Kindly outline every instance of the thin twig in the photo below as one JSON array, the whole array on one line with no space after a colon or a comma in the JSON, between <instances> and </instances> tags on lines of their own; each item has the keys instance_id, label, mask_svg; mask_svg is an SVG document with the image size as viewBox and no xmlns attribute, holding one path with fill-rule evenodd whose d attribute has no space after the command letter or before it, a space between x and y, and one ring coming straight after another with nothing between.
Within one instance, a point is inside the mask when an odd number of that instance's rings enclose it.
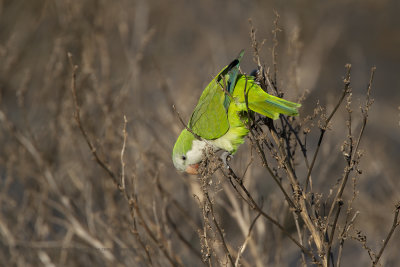
<instances>
[{"instance_id":1,"label":"thin twig","mask_svg":"<svg viewBox=\"0 0 400 267\"><path fill-rule=\"evenodd\" d=\"M274 29L272 30L273 36L272 56L272 60L274 69L274 76L273 80L274 84L277 84L277 75L278 71L277 66L277 54L276 50L278 46L278 40L277 35L281 30L278 26L279 19L280 17L277 11L274 8L274 13L275 17L274 22ZM275 92L279 94L277 90Z\"/></svg>"},{"instance_id":2,"label":"thin twig","mask_svg":"<svg viewBox=\"0 0 400 267\"><path fill-rule=\"evenodd\" d=\"M72 68L72 81L71 90L75 108L75 112L74 116L80 130L85 140L97 162L108 174L112 179L119 190L124 196L128 203L131 210L131 216L134 221L134 235L141 241L141 239L136 228L135 219L135 214L136 214L140 224L142 225L147 234L159 247L172 266L182 266L179 259L174 255L170 255L167 250L164 240L158 239L154 234L147 224L148 222L145 221L139 208L137 197L138 196L128 195L125 187L123 187L119 184L117 176L98 155L95 148L90 139L88 135L84 129L80 117L80 108L78 104L76 90L76 71L78 68L78 66L73 64L71 52L67 54ZM147 249L145 249L150 263L151 263L150 255ZM144 248L146 247L143 242L139 242Z\"/></svg>"},{"instance_id":3,"label":"thin twig","mask_svg":"<svg viewBox=\"0 0 400 267\"><path fill-rule=\"evenodd\" d=\"M180 113L177 110L175 105L172 105L172 107L174 111L177 115L177 116L179 119L181 123L187 131L188 131L197 139L201 141L202 139L201 137L192 131L193 130L189 128L184 122L181 116L180 117Z\"/></svg>"},{"instance_id":4,"label":"thin twig","mask_svg":"<svg viewBox=\"0 0 400 267\"><path fill-rule=\"evenodd\" d=\"M226 85L227 85L226 81L225 76L220 75L221 79L222 77L223 85L221 85L221 83L216 80L217 83L225 94L232 100L234 99L230 92L226 89Z\"/></svg>"},{"instance_id":5,"label":"thin twig","mask_svg":"<svg viewBox=\"0 0 400 267\"><path fill-rule=\"evenodd\" d=\"M299 136L298 133L289 122L285 116L280 116L285 122L288 127L289 127L290 131L291 132L293 133L297 141L297 142L300 146L303 156L305 160L305 163L308 170L310 168L310 166L307 155L307 149L305 144L301 141Z\"/></svg>"},{"instance_id":6,"label":"thin twig","mask_svg":"<svg viewBox=\"0 0 400 267\"><path fill-rule=\"evenodd\" d=\"M131 232L135 237L144 251L145 251L147 259L151 267L152 266L153 266L151 255L149 249L149 248L144 242L141 237L137 228L137 224L135 216L132 216L133 214L133 208L131 211L131 216L133 218L133 222L131 227Z\"/></svg>"},{"instance_id":7,"label":"thin twig","mask_svg":"<svg viewBox=\"0 0 400 267\"><path fill-rule=\"evenodd\" d=\"M202 261L208 265L210 267L212 266L211 258L212 254L211 252L212 248L210 246L208 238L207 229L210 229L211 227L208 217L209 208L208 210L205 205L204 201L200 201L200 199L195 195L194 195L197 199L200 205L201 202L202 204L201 206L203 218L204 223L202 228L199 232L201 244Z\"/></svg>"},{"instance_id":8,"label":"thin twig","mask_svg":"<svg viewBox=\"0 0 400 267\"><path fill-rule=\"evenodd\" d=\"M251 28L250 35L252 46L254 50L254 55L253 57L259 69L261 75L263 73L263 69L261 63L259 55L262 45L264 44L265 40L261 42L261 47L259 45L256 38L256 30L253 25L253 23L251 19L249 19L249 23Z\"/></svg>"},{"instance_id":9,"label":"thin twig","mask_svg":"<svg viewBox=\"0 0 400 267\"><path fill-rule=\"evenodd\" d=\"M283 158L285 159L283 163L284 163L285 169L292 186L294 192L297 196L296 200L298 207L297 211L301 216L308 229L309 230L320 255L324 255L323 252L323 242L320 233L314 224L308 211L306 201L306 196L299 183L292 165L285 154L285 150L283 149L278 137L274 131L271 131L271 134L275 142L279 147L279 151Z\"/></svg>"},{"instance_id":10,"label":"thin twig","mask_svg":"<svg viewBox=\"0 0 400 267\"><path fill-rule=\"evenodd\" d=\"M158 246L168 260L172 266L182 266L182 264L179 259L174 256L176 255L170 255L167 250L166 244L161 239L157 238L153 231L149 228L148 223L144 218L141 211L139 207L138 200L136 196L131 196L129 202L129 203L133 205L136 214L139 219L139 222L141 225L145 230L148 235Z\"/></svg>"},{"instance_id":11,"label":"thin twig","mask_svg":"<svg viewBox=\"0 0 400 267\"><path fill-rule=\"evenodd\" d=\"M244 91L244 95L247 112L248 121L248 125L247 126L251 135L253 138L251 139L255 142L257 149L258 152L261 156L261 160L262 158L263 165L267 170L268 172L277 184L284 195L287 202L288 202L289 206L296 210L297 210L297 207L289 196L285 189L284 189L282 184L278 178L273 172L269 166L267 162L266 156L260 144L254 134L252 129L250 125L250 122L254 122L251 117L250 114L249 106L248 102L247 81L247 75L246 77Z\"/></svg>"},{"instance_id":12,"label":"thin twig","mask_svg":"<svg viewBox=\"0 0 400 267\"><path fill-rule=\"evenodd\" d=\"M239 266L239 261L241 256L245 250L250 239L252 230L255 225L256 221L257 221L261 214L262 213L258 213L257 215L252 222L249 228L248 233L243 244L240 248L238 252L238 254L235 263L235 267Z\"/></svg>"},{"instance_id":13,"label":"thin twig","mask_svg":"<svg viewBox=\"0 0 400 267\"><path fill-rule=\"evenodd\" d=\"M68 54L69 61L72 69L72 74L71 91L73 99L75 110L74 117L77 124L86 142L89 147L92 154L99 165L106 171L109 176L113 181L119 188L119 184L118 179L116 175L105 162L101 159L100 158L96 151L96 149L90 140L87 133L83 127L80 116L80 108L77 100L76 85L76 72L78 68L78 66L73 64L72 55L73 54L69 53Z\"/></svg>"},{"instance_id":14,"label":"thin twig","mask_svg":"<svg viewBox=\"0 0 400 267\"><path fill-rule=\"evenodd\" d=\"M331 251L333 240L334 235L336 228L337 223L340 213L342 205L343 207L343 202L340 198L338 201L338 208L335 217L334 222L332 227L331 232L329 236L328 244L326 258L327 256L327 262L326 260L327 266L329 266L330 262L329 262L331 255ZM333 257L332 260L333 262Z\"/></svg>"},{"instance_id":15,"label":"thin twig","mask_svg":"<svg viewBox=\"0 0 400 267\"><path fill-rule=\"evenodd\" d=\"M392 227L391 228L378 254L376 255L372 265L373 267L377 265L386 247L396 228L400 225L400 221L398 221L399 214L400 210L400 202L398 202L395 206L395 210Z\"/></svg>"},{"instance_id":16,"label":"thin twig","mask_svg":"<svg viewBox=\"0 0 400 267\"><path fill-rule=\"evenodd\" d=\"M294 211L292 211L292 212L294 219L295 224L299 239L300 244L303 245L303 239L300 227L299 221L298 217L299 219L298 213L297 213ZM304 252L302 250L301 254L302 260L304 265L306 265L306 261Z\"/></svg>"},{"instance_id":17,"label":"thin twig","mask_svg":"<svg viewBox=\"0 0 400 267\"><path fill-rule=\"evenodd\" d=\"M125 115L124 116L123 134L123 145L122 147L120 156L121 160L121 190L125 190L125 169L124 154L126 145L127 135L126 127L127 123L127 119Z\"/></svg>"},{"instance_id":18,"label":"thin twig","mask_svg":"<svg viewBox=\"0 0 400 267\"><path fill-rule=\"evenodd\" d=\"M328 222L335 207L337 202L337 200L341 198L345 187L347 183L350 172L353 170L356 163L356 157L359 150L359 146L365 129L367 123L368 113L369 109L372 104L370 97L370 93L373 79L375 70L376 69L372 67L369 84L367 90L367 94L365 106L362 109L363 120L362 124L354 149L352 147L352 153L345 169L345 172L339 188L332 204L329 212L327 218L327 222ZM354 146L351 143L350 146Z\"/></svg>"},{"instance_id":19,"label":"thin twig","mask_svg":"<svg viewBox=\"0 0 400 267\"><path fill-rule=\"evenodd\" d=\"M307 211L305 200L306 198L303 191L298 183L294 170L286 156L279 141L279 140L274 131L270 131L272 136L279 147L280 148L280 152L286 160L285 161L285 166L295 192L296 192L302 197L299 197L298 201L300 205L299 207L294 203L283 188L281 183L269 167L267 163L266 157L260 145L251 128L249 126L249 130L257 146L258 152L260 153L263 163L263 164L279 186L284 194L289 205L290 206L300 213L303 220L306 224L313 237L315 243L317 247L319 252L322 252L322 241L319 234L312 221ZM248 116L249 124L251 120L249 115L248 102L248 96L246 90L246 83L245 85L244 94ZM299 243L296 239L296 242L299 246L304 247Z\"/></svg>"},{"instance_id":20,"label":"thin twig","mask_svg":"<svg viewBox=\"0 0 400 267\"><path fill-rule=\"evenodd\" d=\"M337 258L337 266L335 267L340 267L341 263L342 253L344 245L345 237L353 224L359 213L358 210L353 216L349 223L347 225L347 219L345 226L344 226L341 234L340 235L340 241L339 250Z\"/></svg>"},{"instance_id":21,"label":"thin twig","mask_svg":"<svg viewBox=\"0 0 400 267\"><path fill-rule=\"evenodd\" d=\"M235 266L233 259L230 253L225 240L224 235L220 226L216 219L214 211L213 204L210 199L208 192L204 192L206 197L209 204L210 209L212 218L212 220L216 228L221 240L223 247L228 258L232 266Z\"/></svg>"},{"instance_id":22,"label":"thin twig","mask_svg":"<svg viewBox=\"0 0 400 267\"><path fill-rule=\"evenodd\" d=\"M354 167L358 164L358 160L356 159L362 137L367 123L368 113L369 109L373 102L370 98L370 93L375 70L377 68L373 67L371 71L369 83L367 89L367 95L365 104L364 108L361 108L363 119L362 125L355 145L353 145L352 136L349 136L350 140L350 150L349 157L347 160L347 166L345 167L345 171L341 182L332 204L331 205L328 215L326 219L327 225L329 225L330 218L336 205L339 205L337 213L335 217L335 222L336 222L340 212L340 205L341 201L339 201L341 198L348 180L350 174L354 169ZM334 233L336 227L336 223L334 223L332 227L332 233ZM330 244L327 249L330 250ZM329 243L333 242L329 239ZM327 256L329 260L329 253ZM328 228L325 230L328 231ZM326 263L329 265L329 262ZM333 238L333 236L330 237Z\"/></svg>"},{"instance_id":23,"label":"thin twig","mask_svg":"<svg viewBox=\"0 0 400 267\"><path fill-rule=\"evenodd\" d=\"M343 101L345 97L350 91L350 78L351 64L346 64L345 69L346 67L346 72L344 80L344 88L342 92L342 94L333 110L325 121L325 124L320 129L321 131L316 150L315 152L309 168L308 171L306 178L305 192L307 192L312 170L316 161L317 156L325 133L330 122L330 121L336 112Z\"/></svg>"},{"instance_id":24,"label":"thin twig","mask_svg":"<svg viewBox=\"0 0 400 267\"><path fill-rule=\"evenodd\" d=\"M232 169L233 168L228 168L229 173L228 175L226 174L222 171L225 176L229 178L231 176L236 183L246 195L247 199L242 196L243 195L239 193L236 185L234 185L232 179L229 179L230 183L239 194L246 202L250 207L258 212L264 217L268 220L274 225L278 227L281 231L299 247L303 252L313 258L313 254L296 240L296 239L292 237L288 231L276 220L274 219L265 212L262 209L255 201L251 195L241 181L241 180L235 173Z\"/></svg>"},{"instance_id":25,"label":"thin twig","mask_svg":"<svg viewBox=\"0 0 400 267\"><path fill-rule=\"evenodd\" d=\"M172 227L174 231L177 235L180 240L186 245L193 254L197 257L205 264L202 260L202 256L197 249L195 249L191 243L187 240L179 230L177 226L170 216L170 215L167 208L166 212L167 220Z\"/></svg>"},{"instance_id":26,"label":"thin twig","mask_svg":"<svg viewBox=\"0 0 400 267\"><path fill-rule=\"evenodd\" d=\"M175 206L178 211L184 216L187 221L186 223L191 226L193 230L196 230L200 228L200 227L196 222L181 205L177 200L173 198L169 192L162 186L158 178L156 181L157 188L162 195L168 198L168 202Z\"/></svg>"}]
</instances>

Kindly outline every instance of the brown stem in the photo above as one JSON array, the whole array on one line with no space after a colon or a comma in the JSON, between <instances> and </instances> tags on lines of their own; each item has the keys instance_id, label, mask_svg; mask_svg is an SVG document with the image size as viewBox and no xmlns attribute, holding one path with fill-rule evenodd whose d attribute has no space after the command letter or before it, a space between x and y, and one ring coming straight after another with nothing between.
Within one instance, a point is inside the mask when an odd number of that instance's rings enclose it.
<instances>
[{"instance_id":1,"label":"brown stem","mask_svg":"<svg viewBox=\"0 0 400 267\"><path fill-rule=\"evenodd\" d=\"M74 117L77 124L89 148L97 163L106 171L109 176L118 187L120 187L117 176L110 168L99 156L96 151L96 149L92 143L90 139L81 122L80 113L80 108L77 100L76 85L76 72L78 68L78 66L73 64L72 58L72 54L68 52L68 56L72 70L72 74L71 91L73 99L75 110Z\"/></svg>"},{"instance_id":2,"label":"brown stem","mask_svg":"<svg viewBox=\"0 0 400 267\"><path fill-rule=\"evenodd\" d=\"M331 206L327 218L327 222L328 222L335 207L339 200L342 196L344 189L347 183L350 172L352 171L357 163L356 158L361 140L367 123L368 111L373 102L370 99L370 92L374 74L376 68L372 68L371 73L370 80L367 91L367 96L365 106L363 110L362 108L363 120L362 124L354 149L352 144L350 144L351 149L352 153L348 161L348 165L346 166L344 176L342 180L339 188Z\"/></svg>"},{"instance_id":3,"label":"brown stem","mask_svg":"<svg viewBox=\"0 0 400 267\"><path fill-rule=\"evenodd\" d=\"M333 241L333 239L337 223L341 209L341 208L343 205L343 201L341 200L339 200L338 207L335 217L334 221L329 238L328 242L327 255L327 265L328 267L330 263L329 262L331 255L331 249Z\"/></svg>"},{"instance_id":4,"label":"brown stem","mask_svg":"<svg viewBox=\"0 0 400 267\"><path fill-rule=\"evenodd\" d=\"M216 228L219 235L224 249L227 256L232 266L235 266L234 261L230 253L225 240L224 235L220 226L215 217L215 215L212 202L211 201L208 192L205 192L205 195L210 206L211 216L212 216L212 220Z\"/></svg>"},{"instance_id":5,"label":"brown stem","mask_svg":"<svg viewBox=\"0 0 400 267\"><path fill-rule=\"evenodd\" d=\"M378 263L386 247L396 228L399 226L400 222L399 220L398 222L398 218L400 210L400 202L398 202L395 207L395 212L392 226L379 252L376 256L372 266L376 266Z\"/></svg>"},{"instance_id":6,"label":"brown stem","mask_svg":"<svg viewBox=\"0 0 400 267\"><path fill-rule=\"evenodd\" d=\"M247 80L247 76L246 78L244 90L244 95L247 112L248 120L248 124L247 126L249 130L253 140L256 144L258 153L261 155L261 160L262 158L263 165L267 170L268 172L277 184L284 195L287 202L288 202L289 206L296 210L297 208L296 206L286 191L283 187L282 183L280 181L273 172L269 166L267 162L266 156L263 150L262 149L260 144L255 136L253 131L250 125L249 126L250 122L251 121L255 122L251 119L250 114L248 103L247 81Z\"/></svg>"},{"instance_id":7,"label":"brown stem","mask_svg":"<svg viewBox=\"0 0 400 267\"><path fill-rule=\"evenodd\" d=\"M233 179L236 183L246 195L247 199L242 196L243 195L238 192L237 186L233 183L232 179L229 179L230 183L239 194L252 209L254 209L258 212L264 217L268 220L274 225L278 227L283 233L299 247L303 252L304 253L308 255L312 258L314 258L314 257L311 251L307 249L294 238L289 233L278 221L274 219L262 210L262 209L255 201L251 195L241 181L241 179L236 175L232 169L233 168L229 168L229 174L227 175L223 172L224 175L228 177L232 177Z\"/></svg>"},{"instance_id":8,"label":"brown stem","mask_svg":"<svg viewBox=\"0 0 400 267\"><path fill-rule=\"evenodd\" d=\"M307 174L306 179L305 192L307 192L310 179L311 175L311 173L313 169L321 144L323 138L330 121L336 112L343 101L345 97L350 91L350 78L351 64L346 64L345 69L346 67L346 72L344 82L345 85L340 98L335 107L330 114L326 120L321 130L320 136L318 141L317 148L315 152L310 166Z\"/></svg>"}]
</instances>

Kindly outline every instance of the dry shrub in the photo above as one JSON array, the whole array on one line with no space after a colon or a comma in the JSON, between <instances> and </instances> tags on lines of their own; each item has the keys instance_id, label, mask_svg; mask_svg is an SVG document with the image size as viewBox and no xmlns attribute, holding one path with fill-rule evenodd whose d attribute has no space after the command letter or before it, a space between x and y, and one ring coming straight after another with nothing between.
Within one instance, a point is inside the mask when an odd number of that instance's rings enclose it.
<instances>
[{"instance_id":1,"label":"dry shrub","mask_svg":"<svg viewBox=\"0 0 400 267\"><path fill-rule=\"evenodd\" d=\"M167 5L157 2L151 12L145 1L128 2L112 5L99 1L58 1L39 4L29 1L19 13L19 2L1 2L7 12L1 21L22 21L1 32L0 66L0 175L1 179L0 204L0 265L7 266L90 266L191 266L195 265L274 266L312 265L333 266L345 265L349 262L359 265L392 264L399 261L397 250L400 241L394 237L398 225L399 199L396 168L388 168L394 161L379 141L380 136L368 135L365 130L371 116L379 111L372 106L374 67L366 80L362 101L354 100L350 65L346 65L342 85L336 88L331 102L322 104L312 100L297 84L301 70L298 59L303 50L298 33L294 32L288 55L287 77L279 71L279 21L275 20L271 41L263 46L257 41L255 29L251 26L250 40L261 86L269 93L300 101L303 105L300 118L282 116L275 122L257 115L248 126L251 131L247 141L230 163L229 170L220 164L219 156L208 151L201 175L197 179L175 172L170 159L172 143L182 127L171 107L174 103L183 114L189 114L191 106L178 105L189 95L195 100L191 92L179 97L159 59L152 57L149 51L158 49L155 30L147 24L148 16L160 18ZM185 74L176 76L182 86L202 87ZM270 67L260 57L261 51L270 51ZM295 89L296 96L289 95L282 84ZM201 44L197 44L200 58L203 52ZM194 59L189 66L198 67Z\"/></svg>"}]
</instances>

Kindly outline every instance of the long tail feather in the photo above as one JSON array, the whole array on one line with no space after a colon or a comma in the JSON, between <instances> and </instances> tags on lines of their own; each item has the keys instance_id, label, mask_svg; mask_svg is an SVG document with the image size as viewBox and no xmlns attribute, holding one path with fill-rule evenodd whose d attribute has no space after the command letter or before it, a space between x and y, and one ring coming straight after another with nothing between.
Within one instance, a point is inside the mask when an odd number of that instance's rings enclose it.
<instances>
[{"instance_id":1,"label":"long tail feather","mask_svg":"<svg viewBox=\"0 0 400 267\"><path fill-rule=\"evenodd\" d=\"M249 109L250 109L258 113L270 118L274 119L274 120L279 118L279 113L274 111L266 106L265 103L261 102L256 102L249 104Z\"/></svg>"},{"instance_id":2,"label":"long tail feather","mask_svg":"<svg viewBox=\"0 0 400 267\"><path fill-rule=\"evenodd\" d=\"M273 96L269 95L265 95L266 99L264 101L250 102L249 104L249 108L254 111L270 118L275 119L279 118L279 114L289 115L290 116L295 116L299 114L297 109L302 105L297 103L292 102Z\"/></svg>"},{"instance_id":3,"label":"long tail feather","mask_svg":"<svg viewBox=\"0 0 400 267\"><path fill-rule=\"evenodd\" d=\"M258 113L273 119L278 119L280 114L292 116L298 115L298 108L301 107L301 104L295 103L269 94L262 90L262 88L254 81L254 77L240 75L237 82L234 93L234 98L236 98L236 101L240 103L240 110L246 110L246 98L247 96L248 108ZM246 90L246 94L244 94L244 90Z\"/></svg>"}]
</instances>

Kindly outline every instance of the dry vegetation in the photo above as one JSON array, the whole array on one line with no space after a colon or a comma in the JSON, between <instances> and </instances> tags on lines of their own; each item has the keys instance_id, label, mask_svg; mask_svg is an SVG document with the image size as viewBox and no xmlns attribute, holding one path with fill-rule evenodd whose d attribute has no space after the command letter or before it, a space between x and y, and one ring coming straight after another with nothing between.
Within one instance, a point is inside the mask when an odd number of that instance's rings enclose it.
<instances>
[{"instance_id":1,"label":"dry vegetation","mask_svg":"<svg viewBox=\"0 0 400 267\"><path fill-rule=\"evenodd\" d=\"M224 18L216 18L216 10L227 7L222 4L194 4L190 13L182 3L175 8L166 1L120 1L114 3L87 1L0 1L0 213L0 266L337 266L397 266L400 261L399 215L400 205L399 129L398 92L379 89L386 86L392 72L384 66L363 68L355 56L356 64L351 65L339 60L342 73L329 66L329 48L340 42L344 26L327 15L314 37L300 30L292 19L294 10L303 10L299 2L291 9L282 7L283 23L273 11L268 11L269 25L265 26L265 12L273 7L263 3L244 5L235 2ZM242 71L259 70L258 81L267 92L303 103L299 117L282 117L276 121L257 116L250 118L250 135L230 163L229 170L223 167L218 156L208 151L201 173L198 178L175 172L170 157L175 137L183 127L172 108L174 103L184 119L188 117L202 89L212 75L237 54L242 47L247 47ZM349 6L348 10L359 8L368 13L369 7L385 9L367 1L363 6ZM314 5L320 13L336 11L330 5ZM239 21L237 12L252 15L253 22L248 23L246 17ZM338 0L341 18L350 19ZM233 37L237 46L221 46ZM380 59L371 46L371 57ZM389 75L384 79L377 78L382 73ZM264 24L254 25L257 18ZM392 28L385 28L389 37ZM394 61L400 54L392 54Z\"/></svg>"}]
</instances>

